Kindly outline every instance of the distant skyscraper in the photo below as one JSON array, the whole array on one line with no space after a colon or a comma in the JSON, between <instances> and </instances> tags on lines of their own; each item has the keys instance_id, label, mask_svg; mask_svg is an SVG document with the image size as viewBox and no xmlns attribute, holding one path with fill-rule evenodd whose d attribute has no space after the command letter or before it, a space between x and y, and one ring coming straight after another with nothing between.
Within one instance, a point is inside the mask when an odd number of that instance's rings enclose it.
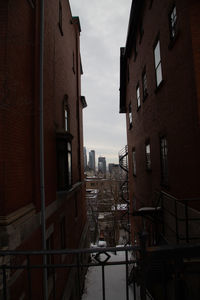
<instances>
[{"instance_id":1,"label":"distant skyscraper","mask_svg":"<svg viewBox=\"0 0 200 300\"><path fill-rule=\"evenodd\" d=\"M106 174L106 158L104 157L99 157L98 160L98 171L100 171L105 174Z\"/></svg>"},{"instance_id":2,"label":"distant skyscraper","mask_svg":"<svg viewBox=\"0 0 200 300\"><path fill-rule=\"evenodd\" d=\"M87 164L87 152L86 147L83 148L84 162L84 170L86 170Z\"/></svg>"},{"instance_id":3,"label":"distant skyscraper","mask_svg":"<svg viewBox=\"0 0 200 300\"><path fill-rule=\"evenodd\" d=\"M89 163L88 164L89 168L95 171L95 151L93 150L92 149L89 153Z\"/></svg>"}]
</instances>

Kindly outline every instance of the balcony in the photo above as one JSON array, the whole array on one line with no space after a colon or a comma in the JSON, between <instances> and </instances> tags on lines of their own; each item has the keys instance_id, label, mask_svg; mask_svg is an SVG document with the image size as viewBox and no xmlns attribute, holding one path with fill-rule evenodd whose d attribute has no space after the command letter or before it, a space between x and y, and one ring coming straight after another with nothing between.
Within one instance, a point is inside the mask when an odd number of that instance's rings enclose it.
<instances>
[{"instance_id":1,"label":"balcony","mask_svg":"<svg viewBox=\"0 0 200 300\"><path fill-rule=\"evenodd\" d=\"M104 248L81 249L71 250L31 251L0 251L0 299L6 300L25 299L45 299L55 299L110 300L125 300L179 299L195 299L194 287L199 279L199 268L200 250L200 245L184 245L153 247L146 248L144 235L141 241L141 246L135 246ZM67 294L65 287L76 282L76 295ZM188 295L193 295L193 298L180 298L183 293L183 283ZM61 287L61 279L64 279L65 286ZM46 257L46 264L43 263L43 257ZM157 294L160 293L159 298L153 297ZM46 284L44 281L46 272ZM85 275L87 271L86 280L85 282Z\"/></svg>"}]
</instances>

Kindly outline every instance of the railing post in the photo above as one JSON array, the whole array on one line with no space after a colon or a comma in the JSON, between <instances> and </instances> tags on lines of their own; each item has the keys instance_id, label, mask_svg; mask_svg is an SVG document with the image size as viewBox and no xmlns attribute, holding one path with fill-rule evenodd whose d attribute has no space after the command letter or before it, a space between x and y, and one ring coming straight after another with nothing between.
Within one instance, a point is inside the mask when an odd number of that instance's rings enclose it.
<instances>
[{"instance_id":1,"label":"railing post","mask_svg":"<svg viewBox=\"0 0 200 300\"><path fill-rule=\"evenodd\" d=\"M105 267L103 263L102 265L102 292L103 300L105 300Z\"/></svg>"},{"instance_id":2,"label":"railing post","mask_svg":"<svg viewBox=\"0 0 200 300\"><path fill-rule=\"evenodd\" d=\"M176 233L176 240L179 245L179 232L178 223L177 208L177 200L174 200L174 202L175 208L174 206L175 210L175 219Z\"/></svg>"},{"instance_id":3,"label":"railing post","mask_svg":"<svg viewBox=\"0 0 200 300\"><path fill-rule=\"evenodd\" d=\"M30 257L31 256L27 255L27 265L28 279L28 289L29 299L31 300L32 298L32 289L31 274L30 261Z\"/></svg>"},{"instance_id":4,"label":"railing post","mask_svg":"<svg viewBox=\"0 0 200 300\"><path fill-rule=\"evenodd\" d=\"M80 263L79 252L77 255L77 266L78 280L78 285L79 299L81 296L81 283L80 268Z\"/></svg>"},{"instance_id":5,"label":"railing post","mask_svg":"<svg viewBox=\"0 0 200 300\"><path fill-rule=\"evenodd\" d=\"M189 243L189 227L188 212L188 200L186 200L185 207L185 230L186 238L186 242Z\"/></svg>"},{"instance_id":6,"label":"railing post","mask_svg":"<svg viewBox=\"0 0 200 300\"><path fill-rule=\"evenodd\" d=\"M140 257L141 263L141 276L142 280L141 283L140 292L141 300L146 300L146 245L148 234L145 230L144 230L140 236L140 241L141 251L140 255L142 256Z\"/></svg>"},{"instance_id":7,"label":"railing post","mask_svg":"<svg viewBox=\"0 0 200 300\"><path fill-rule=\"evenodd\" d=\"M128 278L128 252L126 249L125 253L126 261L126 299L129 300L129 293Z\"/></svg>"},{"instance_id":8,"label":"railing post","mask_svg":"<svg viewBox=\"0 0 200 300\"><path fill-rule=\"evenodd\" d=\"M4 265L2 266L3 280L3 299L6 300L7 300L7 287L6 272L6 266Z\"/></svg>"}]
</instances>

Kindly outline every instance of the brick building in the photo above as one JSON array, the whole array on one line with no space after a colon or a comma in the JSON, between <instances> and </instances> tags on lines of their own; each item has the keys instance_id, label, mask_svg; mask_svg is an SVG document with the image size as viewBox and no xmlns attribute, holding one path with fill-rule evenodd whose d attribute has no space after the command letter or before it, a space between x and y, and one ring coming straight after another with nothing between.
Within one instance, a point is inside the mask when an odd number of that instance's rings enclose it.
<instances>
[{"instance_id":1,"label":"brick building","mask_svg":"<svg viewBox=\"0 0 200 300\"><path fill-rule=\"evenodd\" d=\"M148 232L148 245L153 246L161 244L192 244L200 241L200 190L199 186L200 150L200 61L199 51L200 43L199 35L200 5L199 1L179 0L174 1L168 0L160 1L156 0L142 1L133 0L130 15L126 46L121 48L120 67L120 113L126 113L129 165L129 194L131 210L132 234L132 241L138 242L138 233L143 231L144 227ZM180 299L196 299L194 294L194 298L188 297ZM172 294L170 299L174 299Z\"/></svg>"},{"instance_id":2,"label":"brick building","mask_svg":"<svg viewBox=\"0 0 200 300\"><path fill-rule=\"evenodd\" d=\"M41 228L41 188L40 155L41 151L40 134L40 94L41 90L40 75L40 24L41 20L40 11L41 1L34 0L6 1L2 0L0 4L0 34L1 38L0 61L0 88L1 92L0 109L0 139L2 147L0 147L0 249L42 249ZM85 99L81 94L81 78L82 70L80 53L79 38L81 29L78 17L72 17L69 1L45 0L44 19L43 93L44 160L44 182L46 213L46 249L78 248L87 246L87 227L86 218L83 155L82 110L86 105ZM26 292L19 276L12 280L15 291L10 287L10 299L26 299ZM59 288L57 298L63 296L67 277L58 273L56 279ZM72 283L65 292L66 299L76 299L76 292ZM38 278L33 283L34 299L41 297ZM51 293L51 281L48 280L49 293Z\"/></svg>"}]
</instances>

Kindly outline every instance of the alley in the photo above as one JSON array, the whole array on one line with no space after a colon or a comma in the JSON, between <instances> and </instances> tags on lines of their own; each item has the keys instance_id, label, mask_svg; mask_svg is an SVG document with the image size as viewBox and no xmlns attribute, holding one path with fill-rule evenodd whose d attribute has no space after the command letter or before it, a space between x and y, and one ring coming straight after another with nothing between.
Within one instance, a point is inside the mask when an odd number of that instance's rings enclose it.
<instances>
[{"instance_id":1,"label":"alley","mask_svg":"<svg viewBox=\"0 0 200 300\"><path fill-rule=\"evenodd\" d=\"M125 265L116 265L112 266L105 266L105 300L123 300L127 299L126 296L126 269ZM99 266L89 268L88 272L86 276L85 287L83 295L82 300L103 300L102 289L102 271L100 266ZM119 252L117 254L109 253L111 257L109 261L120 261L124 260L125 253ZM133 285L129 285L129 299L134 299L133 289ZM140 289L136 288L137 299L139 299L139 290Z\"/></svg>"}]
</instances>

